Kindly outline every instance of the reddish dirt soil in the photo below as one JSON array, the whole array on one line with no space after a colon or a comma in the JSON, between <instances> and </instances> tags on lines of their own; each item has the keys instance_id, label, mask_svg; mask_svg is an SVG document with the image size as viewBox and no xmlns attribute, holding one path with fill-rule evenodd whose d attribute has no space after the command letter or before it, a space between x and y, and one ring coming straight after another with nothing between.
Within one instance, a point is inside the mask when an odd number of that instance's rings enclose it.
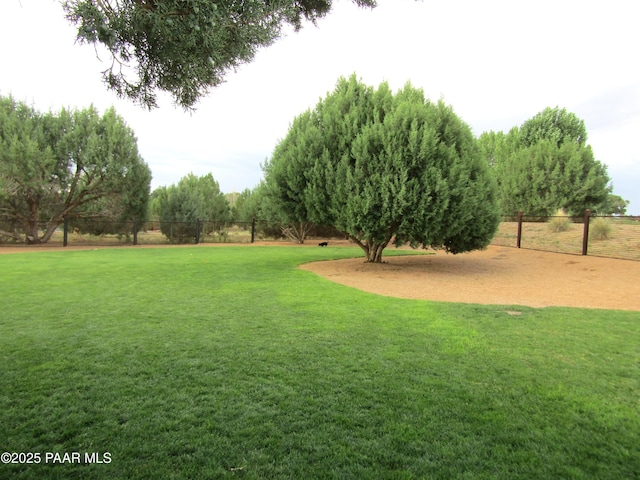
<instances>
[{"instance_id":1,"label":"reddish dirt soil","mask_svg":"<svg viewBox=\"0 0 640 480\"><path fill-rule=\"evenodd\" d=\"M438 252L433 255L395 257L383 256L384 264L366 264L362 258L311 263L300 266L332 281L369 292L393 297L467 303L529 306L534 307L562 306L640 311L640 262L585 256L577 256L503 247L491 246L487 250L455 255Z\"/></svg>"},{"instance_id":2,"label":"reddish dirt soil","mask_svg":"<svg viewBox=\"0 0 640 480\"><path fill-rule=\"evenodd\" d=\"M490 246L487 250L455 255L438 252L432 255L386 256L383 264L366 264L362 257L351 259L309 263L300 267L338 283L376 294L404 298L466 303L531 306L536 307L560 306L640 311L640 262L587 256L579 256L494 246ZM45 251L109 248L119 247L16 247L0 248L0 254ZM292 246L288 242L261 242L252 245L273 245ZM214 245L166 247L169 248L207 248ZM312 240L302 248L318 248ZM348 242L330 241L330 245L348 245ZM124 248L158 248L150 245Z\"/></svg>"}]
</instances>

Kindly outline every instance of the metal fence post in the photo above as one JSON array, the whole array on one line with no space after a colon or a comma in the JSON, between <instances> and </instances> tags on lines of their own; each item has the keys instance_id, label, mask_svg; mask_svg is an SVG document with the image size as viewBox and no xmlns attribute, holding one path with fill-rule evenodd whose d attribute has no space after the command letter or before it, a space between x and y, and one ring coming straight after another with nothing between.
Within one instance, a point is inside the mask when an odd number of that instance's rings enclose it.
<instances>
[{"instance_id":1,"label":"metal fence post","mask_svg":"<svg viewBox=\"0 0 640 480\"><path fill-rule=\"evenodd\" d=\"M68 220L65 216L63 223L63 247L66 247L68 244Z\"/></svg>"},{"instance_id":2,"label":"metal fence post","mask_svg":"<svg viewBox=\"0 0 640 480\"><path fill-rule=\"evenodd\" d=\"M133 224L133 245L136 247L138 238L137 239L138 228L137 221L134 221Z\"/></svg>"},{"instance_id":3,"label":"metal fence post","mask_svg":"<svg viewBox=\"0 0 640 480\"><path fill-rule=\"evenodd\" d=\"M195 239L195 243L196 245L199 244L200 238L200 223L199 219L196 219L196 226Z\"/></svg>"},{"instance_id":4,"label":"metal fence post","mask_svg":"<svg viewBox=\"0 0 640 480\"><path fill-rule=\"evenodd\" d=\"M519 210L518 215L518 220L517 241L517 248L521 248L522 227L523 217L523 212Z\"/></svg>"},{"instance_id":5,"label":"metal fence post","mask_svg":"<svg viewBox=\"0 0 640 480\"><path fill-rule=\"evenodd\" d=\"M251 243L254 243L255 233L255 218L252 218L251 229Z\"/></svg>"},{"instance_id":6,"label":"metal fence post","mask_svg":"<svg viewBox=\"0 0 640 480\"><path fill-rule=\"evenodd\" d=\"M592 211L588 209L584 211L584 216L583 220L584 224L583 238L582 255L585 256L587 255L588 247L589 227L591 212Z\"/></svg>"}]
</instances>

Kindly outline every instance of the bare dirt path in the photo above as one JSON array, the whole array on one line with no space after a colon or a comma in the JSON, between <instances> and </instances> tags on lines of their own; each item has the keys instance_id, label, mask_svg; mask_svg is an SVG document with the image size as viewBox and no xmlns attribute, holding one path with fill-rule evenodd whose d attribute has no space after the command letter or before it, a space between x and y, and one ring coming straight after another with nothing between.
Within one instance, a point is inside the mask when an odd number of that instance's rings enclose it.
<instances>
[{"instance_id":1,"label":"bare dirt path","mask_svg":"<svg viewBox=\"0 0 640 480\"><path fill-rule=\"evenodd\" d=\"M494 246L490 246L487 250L455 255L439 252L433 255L386 257L383 264L366 264L362 258L309 263L301 267L335 282L373 293L395 297L467 303L531 306L535 307L562 306L640 311L640 262L585 256L577 256Z\"/></svg>"}]
</instances>

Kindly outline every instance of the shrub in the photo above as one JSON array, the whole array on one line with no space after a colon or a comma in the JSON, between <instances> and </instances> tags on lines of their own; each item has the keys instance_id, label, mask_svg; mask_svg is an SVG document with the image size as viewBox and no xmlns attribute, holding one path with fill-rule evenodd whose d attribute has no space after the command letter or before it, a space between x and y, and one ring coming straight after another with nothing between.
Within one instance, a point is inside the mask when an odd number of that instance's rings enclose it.
<instances>
[{"instance_id":1,"label":"shrub","mask_svg":"<svg viewBox=\"0 0 640 480\"><path fill-rule=\"evenodd\" d=\"M597 240L605 240L609 239L611 233L612 227L610 223L605 218L599 217L591 222L590 227L590 238Z\"/></svg>"},{"instance_id":2,"label":"shrub","mask_svg":"<svg viewBox=\"0 0 640 480\"><path fill-rule=\"evenodd\" d=\"M549 221L549 226L552 232L556 233L563 232L568 230L571 223L569 218L564 209L559 209L553 217Z\"/></svg>"}]
</instances>

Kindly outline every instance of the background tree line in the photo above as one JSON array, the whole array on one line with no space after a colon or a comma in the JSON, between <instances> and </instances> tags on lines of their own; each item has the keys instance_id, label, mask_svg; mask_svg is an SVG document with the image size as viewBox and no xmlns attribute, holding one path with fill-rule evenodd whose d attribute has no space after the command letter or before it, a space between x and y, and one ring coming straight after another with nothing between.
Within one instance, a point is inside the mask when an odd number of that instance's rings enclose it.
<instances>
[{"instance_id":1,"label":"background tree line","mask_svg":"<svg viewBox=\"0 0 640 480\"><path fill-rule=\"evenodd\" d=\"M464 251L467 246L484 246L497 214L514 215L518 210L534 216L549 216L562 207L571 215L581 216L587 208L599 214L624 214L627 202L614 193L605 165L594 157L583 121L564 109L548 108L508 132L485 132L475 140L469 129L445 104L426 101L421 90L408 86L394 94L385 83L373 90L353 77L339 80L335 91L293 120L288 136L280 142L263 165L264 179L255 188L225 195L211 173L200 177L190 173L174 185L158 188L149 196L151 172L138 153L134 133L112 108L101 116L92 106L82 110L43 113L10 97L0 97L0 238L31 243L45 243L66 217L83 232L97 234L130 232L130 221L159 220L163 233L170 231L172 241L184 242L194 233L191 225L181 232L174 224L210 221L209 230L228 222L260 221L265 236L285 235L301 243L313 227L314 233L350 237L377 261L389 241ZM468 196L471 177L482 193ZM479 238L460 240L463 231L475 231Z\"/></svg>"}]
</instances>

